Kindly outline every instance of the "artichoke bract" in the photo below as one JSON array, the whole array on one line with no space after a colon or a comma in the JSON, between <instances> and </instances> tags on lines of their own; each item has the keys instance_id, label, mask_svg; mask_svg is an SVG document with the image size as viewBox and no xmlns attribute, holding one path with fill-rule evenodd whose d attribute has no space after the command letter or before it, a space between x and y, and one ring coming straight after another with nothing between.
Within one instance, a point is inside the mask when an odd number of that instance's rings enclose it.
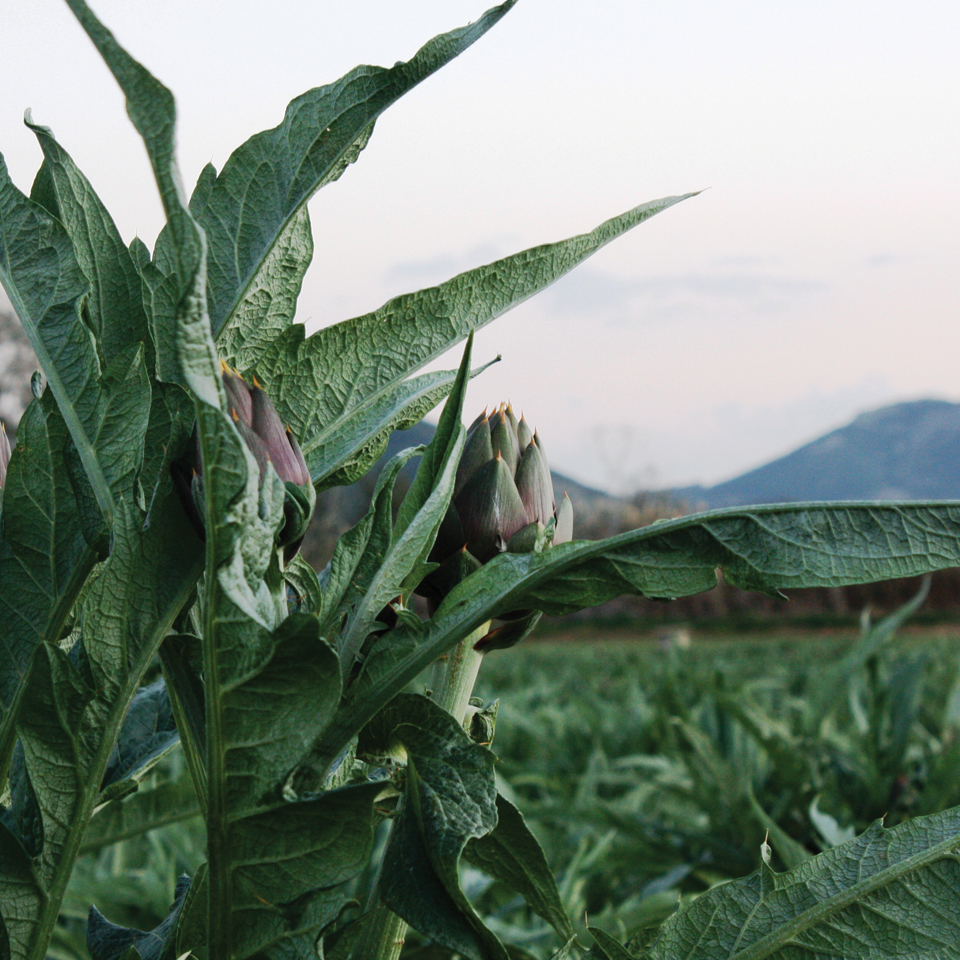
<instances>
[{"instance_id":1,"label":"artichoke bract","mask_svg":"<svg viewBox=\"0 0 960 960\"><path fill-rule=\"evenodd\" d=\"M572 540L573 507L566 493L558 509L555 501L552 478L540 438L522 418L518 422L509 404L502 404L491 414L483 413L470 425L457 473L453 497L428 560L440 565L420 583L417 592L428 600L432 612L457 583L502 552L525 553ZM526 632L532 611L526 610L504 614L501 619L515 623L493 630L476 645L479 650L512 645Z\"/></svg>"},{"instance_id":2,"label":"artichoke bract","mask_svg":"<svg viewBox=\"0 0 960 960\"><path fill-rule=\"evenodd\" d=\"M289 428L283 424L270 398L255 378L249 383L235 370L221 361L222 379L228 402L228 410L241 437L259 465L261 479L270 464L285 485L284 522L278 538L278 545L284 548L285 559L289 561L297 553L314 510L316 496L302 451ZM194 459L188 464L174 464L173 476L188 516L201 539L205 538L201 511L196 502L202 497L202 469L198 437L194 432Z\"/></svg>"}]
</instances>

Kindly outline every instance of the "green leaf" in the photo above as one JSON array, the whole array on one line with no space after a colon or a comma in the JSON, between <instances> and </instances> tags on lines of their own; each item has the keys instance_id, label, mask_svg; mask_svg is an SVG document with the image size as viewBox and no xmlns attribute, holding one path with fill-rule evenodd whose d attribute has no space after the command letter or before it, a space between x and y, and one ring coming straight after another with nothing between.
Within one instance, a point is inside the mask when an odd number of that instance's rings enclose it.
<instances>
[{"instance_id":1,"label":"green leaf","mask_svg":"<svg viewBox=\"0 0 960 960\"><path fill-rule=\"evenodd\" d=\"M321 604L321 588L317 574L313 567L298 554L287 564L284 570L284 579L289 590L293 595L292 599L288 596L294 611L314 614L318 614Z\"/></svg>"},{"instance_id":2,"label":"green leaf","mask_svg":"<svg viewBox=\"0 0 960 960\"><path fill-rule=\"evenodd\" d=\"M149 307L151 330L157 353L158 374L161 380L180 382L181 373L177 350L177 325L187 317L205 313L204 238L189 213L175 156L174 142L176 115L173 96L161 83L119 45L113 35L97 18L83 0L67 0L68 5L96 47L125 94L128 115L144 141L157 183L168 223L159 237L154 262L148 265L139 264L145 285L144 295ZM204 351L208 344L195 342L190 349Z\"/></svg>"},{"instance_id":3,"label":"green leaf","mask_svg":"<svg viewBox=\"0 0 960 960\"><path fill-rule=\"evenodd\" d=\"M229 807L236 810L250 809L279 796L278 786L329 721L339 700L340 688L335 652L320 638L316 619L305 614L292 614L272 635L265 662L248 654L239 662L221 702L224 726L228 733L219 747L225 754L224 765ZM218 747L210 743L210 752Z\"/></svg>"},{"instance_id":4,"label":"green leaf","mask_svg":"<svg viewBox=\"0 0 960 960\"><path fill-rule=\"evenodd\" d=\"M661 522L602 541L575 541L535 554L501 554L458 585L446 598L434 616L420 632L405 626L387 635L371 652L346 704L316 749L329 762L384 702L410 682L418 673L487 620L514 609L535 608L550 614L569 613L625 593L669 599L711 589L717 583L717 568L723 569L725 581L744 588L774 592L781 588L842 585L915 575L960 564L960 504L949 502L782 504L720 510Z\"/></svg>"},{"instance_id":5,"label":"green leaf","mask_svg":"<svg viewBox=\"0 0 960 960\"><path fill-rule=\"evenodd\" d=\"M0 157L0 280L8 293L63 416L107 527L111 525L118 498L132 498L133 485L142 454L150 397L141 345L132 344L112 358L110 367L102 370L94 338L82 315L90 284L78 266L71 242L63 225L35 202L25 197L10 181L5 165Z\"/></svg>"},{"instance_id":6,"label":"green leaf","mask_svg":"<svg viewBox=\"0 0 960 960\"><path fill-rule=\"evenodd\" d=\"M587 927L588 931L595 941L595 946L591 951L590 956L596 950L600 951L604 960L633 960L633 955L626 950L618 941L601 929L593 927Z\"/></svg>"},{"instance_id":7,"label":"green leaf","mask_svg":"<svg viewBox=\"0 0 960 960\"><path fill-rule=\"evenodd\" d=\"M280 805L232 822L228 830L231 856L231 953L224 955L215 939L206 944L210 955L242 958L298 940L329 925L340 913L348 896L341 885L365 867L373 849L373 803L380 790L380 784L365 784L331 791L313 799ZM217 904L211 900L209 863L203 891L183 914L184 933L177 938L183 948L196 949L196 931L204 928L203 914L209 909L212 922Z\"/></svg>"},{"instance_id":8,"label":"green leaf","mask_svg":"<svg viewBox=\"0 0 960 960\"><path fill-rule=\"evenodd\" d=\"M480 838L470 839L464 851L465 859L522 895L533 911L552 926L563 939L568 940L575 935L575 931L564 909L554 875L549 866L541 846L526 824L520 811L500 794L496 796L497 824L492 832Z\"/></svg>"},{"instance_id":9,"label":"green leaf","mask_svg":"<svg viewBox=\"0 0 960 960\"><path fill-rule=\"evenodd\" d=\"M50 129L33 123L28 111L26 123L37 137L45 158L44 165L56 204L56 209L47 208L63 225L69 237L80 269L90 283L90 293L83 304L95 337L102 367L107 369L118 356L140 343L152 352L142 298L140 274L111 217L90 184L55 138Z\"/></svg>"},{"instance_id":10,"label":"green leaf","mask_svg":"<svg viewBox=\"0 0 960 960\"><path fill-rule=\"evenodd\" d=\"M824 719L834 707L842 689L849 683L851 678L895 636L897 632L924 603L929 592L930 582L929 576L924 581L916 595L908 602L876 624L865 628L861 637L840 662L829 667L811 692L806 723L810 734L817 734Z\"/></svg>"},{"instance_id":11,"label":"green leaf","mask_svg":"<svg viewBox=\"0 0 960 960\"><path fill-rule=\"evenodd\" d=\"M132 778L140 780L159 759L180 741L165 683L162 678L138 690L129 707L104 776L104 788Z\"/></svg>"},{"instance_id":12,"label":"green leaf","mask_svg":"<svg viewBox=\"0 0 960 960\"><path fill-rule=\"evenodd\" d=\"M507 953L494 934L485 927L460 888L458 866L468 840L488 835L497 824L496 791L493 772L494 754L473 742L457 721L436 704L418 695L401 695L377 719L378 736L401 742L407 753L406 786L400 815L394 820L382 867L380 886L382 903L423 935L473 960L507 960Z\"/></svg>"},{"instance_id":13,"label":"green leaf","mask_svg":"<svg viewBox=\"0 0 960 960\"><path fill-rule=\"evenodd\" d=\"M254 367L260 355L279 334L293 322L303 278L312 260L314 246L308 210L305 204L292 216L265 250L256 251L262 255L247 271L240 301L233 304L233 310L217 342L220 357L243 371ZM216 220L210 221L208 209L196 206L196 191L191 209L209 233L220 234L227 226ZM224 198L223 208L233 217L251 216L246 204L238 208L233 198ZM218 289L208 280L208 295L211 299L229 296L233 283ZM261 223L247 225L250 233L262 244ZM275 184L258 184L264 193L273 193ZM232 172L232 157L220 178ZM232 257L240 252L231 246L226 252ZM203 173L213 175L213 168L208 166Z\"/></svg>"},{"instance_id":14,"label":"green leaf","mask_svg":"<svg viewBox=\"0 0 960 960\"><path fill-rule=\"evenodd\" d=\"M148 511L155 497L160 495L169 474L171 462L183 455L185 444L189 443L195 415L193 404L185 391L174 384L153 381L148 427L144 440L144 455L138 479Z\"/></svg>"},{"instance_id":15,"label":"green leaf","mask_svg":"<svg viewBox=\"0 0 960 960\"><path fill-rule=\"evenodd\" d=\"M94 689L86 683L65 652L46 642L34 659L17 726L43 821L43 848L34 859L30 888L16 899L8 901L9 894L2 883L5 920L12 937L22 948L14 947L14 956L28 956L31 952L22 945L46 943L52 918L43 916L49 889L65 856L69 859L72 834L85 826L84 797L93 751L80 735L81 719L96 696ZM99 794L99 776L93 788Z\"/></svg>"},{"instance_id":16,"label":"green leaf","mask_svg":"<svg viewBox=\"0 0 960 960\"><path fill-rule=\"evenodd\" d=\"M794 870L777 875L766 865L749 877L715 886L666 921L659 939L646 956L651 960L669 960L692 953L704 960L753 960L825 955L838 960L860 960L866 955L881 957L944 957L954 955L960 921L956 892L960 878L960 810L955 809L934 816L918 818L886 831L879 820L858 838L819 855Z\"/></svg>"},{"instance_id":17,"label":"green leaf","mask_svg":"<svg viewBox=\"0 0 960 960\"><path fill-rule=\"evenodd\" d=\"M179 733L190 775L201 811L205 814L207 809L207 769L205 695L200 666L201 643L198 637L180 634L170 634L163 639L158 652L177 729Z\"/></svg>"},{"instance_id":18,"label":"green leaf","mask_svg":"<svg viewBox=\"0 0 960 960\"><path fill-rule=\"evenodd\" d=\"M433 545L437 532L450 503L465 435L461 420L463 398L469 378L472 341L471 335L464 353L457 379L432 440L423 455L413 482L405 497L392 532L387 527L383 554L365 587L363 595L349 615L343 632L340 649L342 671L347 675L384 606L399 595L405 595L422 579L426 557Z\"/></svg>"},{"instance_id":19,"label":"green leaf","mask_svg":"<svg viewBox=\"0 0 960 960\"><path fill-rule=\"evenodd\" d=\"M0 904L0 958L25 957L34 924L32 920L40 905L33 865L30 857L18 840L4 824L0 822L0 890L3 894Z\"/></svg>"},{"instance_id":20,"label":"green leaf","mask_svg":"<svg viewBox=\"0 0 960 960\"><path fill-rule=\"evenodd\" d=\"M100 787L121 725L147 666L193 591L200 572L197 542L167 481L166 496L156 502L148 524L122 500L119 505L112 554L84 600L81 641L69 655L53 643L44 643L34 660L16 725L43 820L43 849L30 870L30 886L17 888L14 880L0 872L0 898L15 957L41 958L54 926L68 878L88 822L100 798Z\"/></svg>"},{"instance_id":21,"label":"green leaf","mask_svg":"<svg viewBox=\"0 0 960 960\"><path fill-rule=\"evenodd\" d=\"M400 62L388 69L361 65L335 83L308 91L290 103L280 126L253 136L232 154L218 177L210 167L204 171L190 207L207 234L210 315L213 329L224 356L243 368L292 321L296 299L312 250L305 204L316 191L339 178L367 144L376 118L409 90L468 48L505 15L516 0L508 0L467 26L432 39L408 62Z\"/></svg>"},{"instance_id":22,"label":"green leaf","mask_svg":"<svg viewBox=\"0 0 960 960\"><path fill-rule=\"evenodd\" d=\"M0 806L0 822L6 826L30 856L37 856L43 847L43 823L35 792L27 770L22 742L18 742L15 749L9 777L9 799L7 808Z\"/></svg>"},{"instance_id":23,"label":"green leaf","mask_svg":"<svg viewBox=\"0 0 960 960\"><path fill-rule=\"evenodd\" d=\"M256 364L258 376L266 381L279 411L299 439L315 486L321 489L342 465L355 457L366 439L394 428L412 403L403 390L406 378L475 331L551 284L612 240L692 194L648 202L606 222L591 232L557 243L536 247L462 274L439 286L396 298L373 313L328 327L305 339L303 325L295 324L278 337Z\"/></svg>"},{"instance_id":24,"label":"green leaf","mask_svg":"<svg viewBox=\"0 0 960 960\"><path fill-rule=\"evenodd\" d=\"M164 960L169 954L169 947L172 943L180 913L183 907L191 882L190 877L182 876L177 881L174 903L168 916L154 929L147 932L110 923L95 906L91 907L87 925L86 943L92 960L124 960L129 949L134 948L140 960Z\"/></svg>"},{"instance_id":25,"label":"green leaf","mask_svg":"<svg viewBox=\"0 0 960 960\"><path fill-rule=\"evenodd\" d=\"M370 506L364 517L338 540L322 585L323 596L320 616L323 632L338 632L343 620L362 601L390 546L392 534L392 494L397 477L405 464L423 451L418 447L401 451L385 465L378 476Z\"/></svg>"},{"instance_id":26,"label":"green leaf","mask_svg":"<svg viewBox=\"0 0 960 960\"><path fill-rule=\"evenodd\" d=\"M12 455L3 492L3 532L0 544L0 689L0 783L5 775L12 755L16 714L34 653L43 638L60 639L83 584L95 566L97 553L86 544L63 455L70 436L51 396L31 403L20 422L18 441Z\"/></svg>"},{"instance_id":27,"label":"green leaf","mask_svg":"<svg viewBox=\"0 0 960 960\"><path fill-rule=\"evenodd\" d=\"M141 790L131 796L110 802L99 809L92 818L84 836L81 852L94 851L126 839L139 836L153 829L187 820L198 815L199 809L194 789L188 776L175 781L168 781L148 790Z\"/></svg>"},{"instance_id":28,"label":"green leaf","mask_svg":"<svg viewBox=\"0 0 960 960\"><path fill-rule=\"evenodd\" d=\"M413 377L398 384L354 416L343 419L325 439L321 448L315 448L311 457L311 477L318 477L314 484L318 490L353 483L364 475L383 453L393 432L407 429L418 423L448 395L456 379L456 371L439 371ZM497 360L495 360L473 371L471 376L476 376Z\"/></svg>"}]
</instances>

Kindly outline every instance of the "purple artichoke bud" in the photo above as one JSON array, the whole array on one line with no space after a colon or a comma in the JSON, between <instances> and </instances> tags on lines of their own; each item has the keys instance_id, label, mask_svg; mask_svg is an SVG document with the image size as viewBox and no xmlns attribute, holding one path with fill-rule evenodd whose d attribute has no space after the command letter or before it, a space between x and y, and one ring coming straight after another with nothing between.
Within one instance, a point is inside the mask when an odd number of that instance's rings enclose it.
<instances>
[{"instance_id":1,"label":"purple artichoke bud","mask_svg":"<svg viewBox=\"0 0 960 960\"><path fill-rule=\"evenodd\" d=\"M459 465L452 500L428 559L441 565L423 580L417 589L434 610L450 590L465 577L502 552L531 552L543 544L548 524L555 524L550 546L572 540L573 508L567 495L557 510L550 471L539 436L532 432L523 417L518 423L509 404L503 404L490 415L485 412L470 425ZM532 617L532 611L517 611L502 617L512 621ZM507 631L519 640L522 629Z\"/></svg>"},{"instance_id":2,"label":"purple artichoke bud","mask_svg":"<svg viewBox=\"0 0 960 960\"><path fill-rule=\"evenodd\" d=\"M251 385L235 370L222 362L222 378L230 414L239 433L258 464L262 480L269 463L286 487L284 510L285 521L280 533L279 544L284 547L287 561L296 554L312 515L315 503L315 493L302 452L291 432L282 422L272 402L254 376ZM204 538L202 511L195 502L202 497L202 470L199 444L195 434L195 450L193 460L174 465L173 476L185 508L199 535Z\"/></svg>"},{"instance_id":3,"label":"purple artichoke bud","mask_svg":"<svg viewBox=\"0 0 960 960\"><path fill-rule=\"evenodd\" d=\"M0 489L2 489L5 483L7 469L11 456L11 447L6 432L4 423L0 420Z\"/></svg>"}]
</instances>

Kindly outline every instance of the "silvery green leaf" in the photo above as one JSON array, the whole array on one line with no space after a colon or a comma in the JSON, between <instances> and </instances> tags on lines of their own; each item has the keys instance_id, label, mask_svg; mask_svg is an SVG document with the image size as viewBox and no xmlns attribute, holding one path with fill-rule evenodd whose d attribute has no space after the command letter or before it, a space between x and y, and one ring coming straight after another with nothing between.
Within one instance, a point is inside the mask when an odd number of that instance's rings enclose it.
<instances>
[{"instance_id":1,"label":"silvery green leaf","mask_svg":"<svg viewBox=\"0 0 960 960\"><path fill-rule=\"evenodd\" d=\"M431 39L412 59L389 68L359 66L333 84L310 90L291 102L280 125L252 137L233 153L218 176L210 166L203 172L191 203L192 212L207 234L209 307L212 327L223 357L245 370L268 344L291 323L302 279L313 250L305 204L316 191L339 178L367 144L377 117L404 94L467 49L503 17L515 0L507 0L469 25Z\"/></svg>"},{"instance_id":2,"label":"silvery green leaf","mask_svg":"<svg viewBox=\"0 0 960 960\"><path fill-rule=\"evenodd\" d=\"M150 388L146 373L142 343L130 343L111 357L107 368L101 364L96 341L83 315L91 287L79 266L65 226L38 204L23 195L10 181L5 165L0 157L0 279L11 300L61 412L107 527L111 526L118 498L131 497L142 453L150 402Z\"/></svg>"},{"instance_id":3,"label":"silvery green leaf","mask_svg":"<svg viewBox=\"0 0 960 960\"><path fill-rule=\"evenodd\" d=\"M960 809L907 821L888 831L878 821L859 837L812 858L794 870L778 874L765 864L751 876L713 887L667 920L656 943L644 957L656 960L695 955L704 960L783 960L803 956L827 956L841 960L861 960L865 957L957 957L957 930L960 920L956 893L959 881L956 851L960 846Z\"/></svg>"},{"instance_id":4,"label":"silvery green leaf","mask_svg":"<svg viewBox=\"0 0 960 960\"><path fill-rule=\"evenodd\" d=\"M124 244L111 217L90 184L48 128L33 123L28 111L27 125L36 135L45 156L44 166L51 189L47 203L55 202L55 208L46 207L63 225L71 242L80 269L90 284L90 292L84 303L88 321L94 333L102 368L107 369L119 355L141 343L152 355L142 298L140 273L130 253Z\"/></svg>"}]
</instances>

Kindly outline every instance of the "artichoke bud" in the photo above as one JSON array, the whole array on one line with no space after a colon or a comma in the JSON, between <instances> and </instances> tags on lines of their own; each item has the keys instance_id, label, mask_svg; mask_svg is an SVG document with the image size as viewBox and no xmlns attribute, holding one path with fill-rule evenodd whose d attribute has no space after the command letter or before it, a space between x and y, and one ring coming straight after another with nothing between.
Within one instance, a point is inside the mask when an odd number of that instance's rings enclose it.
<instances>
[{"instance_id":1,"label":"artichoke bud","mask_svg":"<svg viewBox=\"0 0 960 960\"><path fill-rule=\"evenodd\" d=\"M5 483L8 465L10 460L12 451L6 431L4 423L0 420L0 489L2 489Z\"/></svg>"},{"instance_id":2,"label":"artichoke bud","mask_svg":"<svg viewBox=\"0 0 960 960\"><path fill-rule=\"evenodd\" d=\"M566 495L557 510L549 466L539 436L532 431L524 418L517 420L509 404L502 404L492 413L483 412L469 427L457 473L453 498L428 559L439 566L426 576L417 589L434 610L457 583L502 552L522 553L537 552L572 539L573 504ZM530 618L532 611L516 611L502 616L507 620Z\"/></svg>"},{"instance_id":3,"label":"artichoke bud","mask_svg":"<svg viewBox=\"0 0 960 960\"><path fill-rule=\"evenodd\" d=\"M261 482L270 464L285 486L284 521L277 543L284 548L285 558L288 562L297 552L313 513L316 496L302 452L290 429L283 424L272 402L254 376L250 384L235 370L221 361L222 378L229 413L240 436L258 464ZM204 540L202 498L203 481L199 441L195 430L193 458L173 466L173 477L185 509L200 537Z\"/></svg>"}]
</instances>

